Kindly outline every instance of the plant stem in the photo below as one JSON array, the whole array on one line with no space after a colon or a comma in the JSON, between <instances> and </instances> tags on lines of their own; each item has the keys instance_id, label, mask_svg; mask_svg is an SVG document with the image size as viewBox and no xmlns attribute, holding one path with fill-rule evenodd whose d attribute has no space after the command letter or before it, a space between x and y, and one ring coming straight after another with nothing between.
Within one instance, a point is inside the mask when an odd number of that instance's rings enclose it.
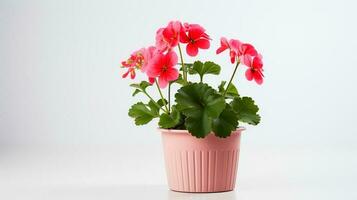
<instances>
[{"instance_id":1,"label":"plant stem","mask_svg":"<svg viewBox=\"0 0 357 200\"><path fill-rule=\"evenodd\" d=\"M239 60L238 60L232 75L228 84L225 91L224 92L223 96L225 97L225 96L232 81L236 72L238 67L240 63Z\"/></svg>"},{"instance_id":2,"label":"plant stem","mask_svg":"<svg viewBox=\"0 0 357 200\"><path fill-rule=\"evenodd\" d=\"M157 79L155 79L155 83L156 85L162 100L165 107L167 113L169 113L169 112L166 102L164 98L161 90L158 84Z\"/></svg>"},{"instance_id":3,"label":"plant stem","mask_svg":"<svg viewBox=\"0 0 357 200\"><path fill-rule=\"evenodd\" d=\"M170 100L170 93L171 83L169 83L168 90L168 110L170 114L170 110L171 106L170 103L171 105Z\"/></svg>"},{"instance_id":4,"label":"plant stem","mask_svg":"<svg viewBox=\"0 0 357 200\"><path fill-rule=\"evenodd\" d=\"M182 52L180 45L179 43L178 46L180 57L182 67L183 73L183 78L185 82L186 85L187 83L187 71L186 67L184 63Z\"/></svg>"},{"instance_id":5,"label":"plant stem","mask_svg":"<svg viewBox=\"0 0 357 200\"><path fill-rule=\"evenodd\" d=\"M144 91L143 93L158 107L163 111L166 113L168 112L162 108L148 93Z\"/></svg>"}]
</instances>

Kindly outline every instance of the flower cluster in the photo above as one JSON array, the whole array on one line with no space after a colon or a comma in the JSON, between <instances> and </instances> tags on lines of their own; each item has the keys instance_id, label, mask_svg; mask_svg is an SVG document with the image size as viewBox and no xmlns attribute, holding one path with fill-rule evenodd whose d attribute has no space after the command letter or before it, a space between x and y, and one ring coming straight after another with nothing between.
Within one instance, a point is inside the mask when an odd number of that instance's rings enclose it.
<instances>
[{"instance_id":1,"label":"flower cluster","mask_svg":"<svg viewBox=\"0 0 357 200\"><path fill-rule=\"evenodd\" d=\"M128 60L122 62L122 67L127 68L127 72L123 74L123 78L126 78L130 74L131 79L134 79L136 74L135 70L139 69L147 75L150 83L154 83L157 78L160 88L165 88L168 84L168 83L177 79L179 75L178 69L175 67L178 61L178 58L176 52L172 50L180 44L178 43L186 44L186 51L188 55L193 57L198 54L199 49L208 49L210 46L210 37L205 33L205 29L201 26L197 24L182 23L178 21L172 21L165 27L159 28L156 33L156 41L155 46L151 46L148 48L142 48L133 53Z\"/></svg>"},{"instance_id":2,"label":"flower cluster","mask_svg":"<svg viewBox=\"0 0 357 200\"><path fill-rule=\"evenodd\" d=\"M242 43L241 41L234 39L230 39L229 41L224 37L222 37L220 43L221 41L221 46L216 50L216 54L218 54L226 50L229 50L229 54L231 62L231 63L235 63L238 58L238 63L242 63L248 67L245 74L246 78L250 81L254 79L255 80L257 84L261 85L263 82L263 68L262 58L261 54L258 53L254 47L254 46L248 43Z\"/></svg>"},{"instance_id":3,"label":"flower cluster","mask_svg":"<svg viewBox=\"0 0 357 200\"><path fill-rule=\"evenodd\" d=\"M126 78L130 73L130 78L134 79L136 75L135 70L139 69L147 75L151 84L157 79L160 87L165 88L168 84L168 83L177 79L179 75L178 71L175 67L178 61L177 54L172 50L180 44L178 43L186 44L186 52L189 56L194 57L198 55L199 49L209 49L211 40L205 29L201 26L197 24L182 23L178 21L170 21L166 27L159 28L156 33L156 41L155 46L151 46L147 48L142 48L132 53L129 59L122 62L122 67L127 68L127 72L123 74L122 78ZM237 61L247 66L248 68L245 73L246 78L250 81L254 79L258 85L263 84L263 68L262 57L251 44L242 42L236 39L229 39L222 37L220 41L220 47L215 51L218 54L228 49L229 52L230 60L233 64Z\"/></svg>"}]
</instances>

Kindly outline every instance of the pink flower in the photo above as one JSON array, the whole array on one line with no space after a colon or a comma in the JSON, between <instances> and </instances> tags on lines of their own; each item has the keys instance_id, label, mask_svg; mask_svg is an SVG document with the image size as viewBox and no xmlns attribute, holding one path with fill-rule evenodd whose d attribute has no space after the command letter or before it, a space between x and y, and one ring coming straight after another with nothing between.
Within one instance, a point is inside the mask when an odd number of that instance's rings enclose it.
<instances>
[{"instance_id":1,"label":"pink flower","mask_svg":"<svg viewBox=\"0 0 357 200\"><path fill-rule=\"evenodd\" d=\"M166 54L160 53L155 56L150 63L146 73L147 73L148 77L154 78L158 78L158 83L160 87L161 88L165 88L171 80L172 81L173 81L177 79L179 75L178 71L175 67L178 61L178 58L175 52L171 51L170 51Z\"/></svg>"},{"instance_id":2,"label":"pink flower","mask_svg":"<svg viewBox=\"0 0 357 200\"><path fill-rule=\"evenodd\" d=\"M193 57L197 55L200 48L201 49L208 49L210 46L210 40L209 36L205 33L205 29L199 25L197 24L189 24L185 23L184 26L185 30L180 32L180 42L183 43L188 43L186 47L186 50L187 54Z\"/></svg>"},{"instance_id":3,"label":"pink flower","mask_svg":"<svg viewBox=\"0 0 357 200\"><path fill-rule=\"evenodd\" d=\"M240 60L241 61L245 55L256 56L258 54L254 47L250 44L246 43L243 43L238 40L234 39L230 39L229 41L224 37L222 37L221 40L221 46L216 50L216 54L218 54L228 49L229 49L229 52L231 63L235 63L237 56Z\"/></svg>"},{"instance_id":4,"label":"pink flower","mask_svg":"<svg viewBox=\"0 0 357 200\"><path fill-rule=\"evenodd\" d=\"M181 29L183 28L181 22L177 21L172 21L166 26L168 27L158 29L157 33L156 34L156 46L159 51L163 52L172 48L178 45Z\"/></svg>"},{"instance_id":5,"label":"pink flower","mask_svg":"<svg viewBox=\"0 0 357 200\"><path fill-rule=\"evenodd\" d=\"M263 66L262 57L259 53L259 55L253 57L248 55L244 56L242 61L244 65L248 66L248 68L245 73L246 78L250 81L254 79L257 84L261 85L263 82L263 78L264 76L262 72L263 72Z\"/></svg>"},{"instance_id":6,"label":"pink flower","mask_svg":"<svg viewBox=\"0 0 357 200\"><path fill-rule=\"evenodd\" d=\"M171 48L177 46L179 41L179 38L182 26L181 22L177 21L170 21L168 25L163 31L163 33L162 33L165 39Z\"/></svg>"},{"instance_id":7,"label":"pink flower","mask_svg":"<svg viewBox=\"0 0 357 200\"><path fill-rule=\"evenodd\" d=\"M130 57L125 61L124 61L121 63L123 68L127 68L128 69L127 72L122 75L123 78L126 78L130 72L130 78L133 79L134 79L136 75L135 70L137 69L141 69L142 66L144 62L144 48L141 49L132 53Z\"/></svg>"},{"instance_id":8,"label":"pink flower","mask_svg":"<svg viewBox=\"0 0 357 200\"><path fill-rule=\"evenodd\" d=\"M243 43L238 40L234 39L230 39L229 41L224 37L222 37L220 42L221 46L216 50L216 54L218 54L228 49L229 49L229 53L231 62L235 64L237 57L239 60L237 61L242 63L248 67L245 74L246 78L250 81L254 79L259 85L263 83L263 68L262 57L261 55L257 53L256 49L252 45L247 43Z\"/></svg>"},{"instance_id":9,"label":"pink flower","mask_svg":"<svg viewBox=\"0 0 357 200\"><path fill-rule=\"evenodd\" d=\"M122 75L123 78L126 78L130 73L130 78L133 79L135 78L136 74L135 70L138 69L142 71L143 72L145 72L148 65L150 61L153 57L156 52L156 48L152 46L151 46L147 48L142 48L138 50L133 52L129 58L121 63L123 68L127 68L128 69L127 72Z\"/></svg>"},{"instance_id":10,"label":"pink flower","mask_svg":"<svg viewBox=\"0 0 357 200\"><path fill-rule=\"evenodd\" d=\"M231 63L235 63L236 57L238 56L238 52L239 46L243 45L242 44L239 40L231 39L229 41L224 37L222 37L220 41L221 46L216 50L216 54L218 54L228 49L229 49L229 52Z\"/></svg>"}]
</instances>

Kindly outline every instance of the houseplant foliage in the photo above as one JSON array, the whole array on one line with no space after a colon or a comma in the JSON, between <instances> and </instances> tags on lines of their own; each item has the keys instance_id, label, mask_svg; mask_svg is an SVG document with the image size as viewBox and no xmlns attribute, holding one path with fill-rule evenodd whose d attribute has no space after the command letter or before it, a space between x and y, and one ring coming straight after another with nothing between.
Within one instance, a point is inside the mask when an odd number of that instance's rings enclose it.
<instances>
[{"instance_id":1,"label":"houseplant foliage","mask_svg":"<svg viewBox=\"0 0 357 200\"><path fill-rule=\"evenodd\" d=\"M210 49L211 39L204 28L197 24L182 23L178 21L170 21L167 26L157 30L155 45L140 49L132 53L129 58L121 63L122 68L128 70L121 76L124 78L129 77L135 80L137 71L143 73L148 79L129 85L134 88L132 96L142 94L147 97L146 101L135 103L129 110L129 116L133 118L136 125L145 125L157 117L159 127L166 129L179 129L188 130L194 137L203 138L213 132L217 137L226 138L243 123L256 125L260 123L259 109L252 98L239 94L237 87L233 84L235 75L239 66L245 66L245 76L249 82L253 80L260 86L263 82L263 68L262 57L252 45L235 39L228 40L224 36L220 40L220 45L216 51L216 55L228 51L230 61L234 67L225 67L232 71L232 75L228 80L224 79L218 86L211 86L204 81L207 75L218 76L222 69L220 65L211 61L202 61L198 60L192 63L185 63L184 58L184 53L191 57L196 57L200 51ZM151 87L158 91L160 98L156 99L147 91ZM177 83L180 87L174 95L170 87ZM199 81L193 82L191 78L196 76ZM170 100L174 97L174 101Z\"/></svg>"}]
</instances>

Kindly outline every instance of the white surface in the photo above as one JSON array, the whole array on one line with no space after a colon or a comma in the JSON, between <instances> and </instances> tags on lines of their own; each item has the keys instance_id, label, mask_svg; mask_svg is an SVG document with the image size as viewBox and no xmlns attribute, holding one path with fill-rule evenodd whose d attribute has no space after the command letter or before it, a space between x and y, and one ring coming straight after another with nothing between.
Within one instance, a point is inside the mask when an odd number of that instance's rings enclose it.
<instances>
[{"instance_id":1,"label":"white surface","mask_svg":"<svg viewBox=\"0 0 357 200\"><path fill-rule=\"evenodd\" d=\"M238 187L235 191L223 193L202 194L186 193L180 193L171 191L166 188L166 186L144 185L137 185L135 186L88 186L66 187L58 187L52 188L50 187L34 188L22 190L16 190L11 196L9 195L6 199L35 199L40 200L51 199L55 200L59 199L74 200L85 200L104 199L109 200L128 199L139 200L144 199L167 200L240 200L283 199L295 200L302 199L312 200L317 199L324 199L328 200L333 199L356 199L357 195L351 192L351 187L348 192L345 188L327 187L322 187L318 186L314 187L309 186L309 187L302 186L292 187L287 186L275 187L266 186L259 188L256 187L252 188Z\"/></svg>"},{"instance_id":2,"label":"white surface","mask_svg":"<svg viewBox=\"0 0 357 200\"><path fill-rule=\"evenodd\" d=\"M129 145L125 149L114 146L81 146L73 147L69 146L43 147L18 150L0 157L0 199L150 199L250 199L312 199L353 199L357 198L356 186L355 181L357 177L356 171L357 163L354 158L357 152L341 148L337 148L332 151L322 147L313 149L302 146L292 147L287 150L269 146L259 149L245 145L243 141L239 166L237 186L235 192L199 195L193 194L185 194L168 191L162 157L161 147L153 148L146 146L141 146L134 150Z\"/></svg>"},{"instance_id":3,"label":"white surface","mask_svg":"<svg viewBox=\"0 0 357 200\"><path fill-rule=\"evenodd\" d=\"M0 8L0 199L155 199L204 199L208 197L215 199L356 199L357 158L357 133L355 125L357 109L357 98L355 78L357 73L356 1L350 0L303 0L293 1L273 0L225 1L207 0L197 1L185 0L175 1L157 0L143 1L45 0L1 0ZM223 79L228 79L232 70L227 54L217 56L213 53L219 44L219 37L225 36L253 43L264 56L266 80L261 87L245 80L243 68L238 70L238 75L234 82L238 87L241 94L252 96L261 108L262 122L258 127L248 127L243 139L237 190L233 193L213 194L206 196L168 192L166 188L160 138L156 131L156 124L152 123L146 126L136 127L127 114L128 107L140 98L131 98L132 89L128 87L130 81L120 79L119 61L127 58L133 50L153 44L155 31L172 19L202 24L213 39L211 49L201 54L197 59L210 59L222 65L222 75L218 78L207 78L212 85L217 85Z\"/></svg>"}]
</instances>

